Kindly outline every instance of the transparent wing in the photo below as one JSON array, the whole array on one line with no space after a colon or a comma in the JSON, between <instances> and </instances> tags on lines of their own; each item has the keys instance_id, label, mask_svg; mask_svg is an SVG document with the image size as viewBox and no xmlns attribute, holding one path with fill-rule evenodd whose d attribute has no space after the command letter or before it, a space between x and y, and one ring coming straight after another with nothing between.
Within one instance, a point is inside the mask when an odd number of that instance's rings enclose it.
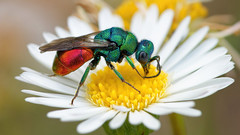
<instances>
[{"instance_id":1,"label":"transparent wing","mask_svg":"<svg viewBox=\"0 0 240 135\"><path fill-rule=\"evenodd\" d=\"M90 36L93 36L99 33L100 32L95 32L90 34L78 37L70 37L58 39L51 42L40 47L39 48L41 51L41 53L49 51L59 51L70 50L76 48L89 48L93 49L98 48L108 48L110 46L110 42L105 40L97 40Z\"/></svg>"}]
</instances>

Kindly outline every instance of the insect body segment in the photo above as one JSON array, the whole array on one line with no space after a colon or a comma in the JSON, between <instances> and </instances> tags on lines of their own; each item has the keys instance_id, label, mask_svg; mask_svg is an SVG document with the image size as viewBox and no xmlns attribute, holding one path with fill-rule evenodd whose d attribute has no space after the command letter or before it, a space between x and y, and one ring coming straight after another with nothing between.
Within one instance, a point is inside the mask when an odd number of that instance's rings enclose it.
<instances>
[{"instance_id":1,"label":"insect body segment","mask_svg":"<svg viewBox=\"0 0 240 135\"><path fill-rule=\"evenodd\" d=\"M112 64L112 62L121 62L125 58L132 68L143 78L150 78L155 77L159 75L161 71L160 60L160 56L155 56L151 58L154 49L152 41L146 40L142 40L139 44L136 37L132 33L117 27L113 27L100 32L90 33L90 34L78 37L71 37L59 39L55 40L50 43L40 47L41 52L53 51L57 51L54 61L52 69L55 74L63 76L68 74L74 71L80 67L86 62L93 59L89 64L84 73L82 77L76 92L72 100L71 104L73 104L74 100L78 95L80 88L84 83L90 71L95 69L99 62L101 57L104 58L108 67L112 69L122 82L130 86L137 91L140 92L139 90L126 81L120 73L116 69ZM145 74L142 76L136 68L129 56L135 53L136 60L142 65ZM158 64L157 67L158 73L153 76L147 76L150 67L150 63L156 60Z\"/></svg>"},{"instance_id":2,"label":"insect body segment","mask_svg":"<svg viewBox=\"0 0 240 135\"><path fill-rule=\"evenodd\" d=\"M65 51L58 51L55 57L54 62L52 68L53 72L58 75L62 75L60 76L66 75L74 71L83 65L84 63L93 58L93 51L91 49L87 49L79 48L77 49L76 49Z\"/></svg>"},{"instance_id":3,"label":"insect body segment","mask_svg":"<svg viewBox=\"0 0 240 135\"><path fill-rule=\"evenodd\" d=\"M130 32L124 31L123 29L115 27L108 29L101 32L94 37L95 40L106 40L112 43L113 44L115 44L116 48L113 50L104 50L100 48L95 50L94 54L97 55L104 55L107 61L119 62L123 59L123 55L129 56L133 54L135 51L137 47L138 43L136 37Z\"/></svg>"}]
</instances>

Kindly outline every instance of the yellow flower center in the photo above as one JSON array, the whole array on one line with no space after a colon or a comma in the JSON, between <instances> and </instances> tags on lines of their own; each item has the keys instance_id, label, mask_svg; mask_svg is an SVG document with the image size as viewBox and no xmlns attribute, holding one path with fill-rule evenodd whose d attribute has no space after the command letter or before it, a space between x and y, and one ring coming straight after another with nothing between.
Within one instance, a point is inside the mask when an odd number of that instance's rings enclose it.
<instances>
[{"instance_id":1,"label":"yellow flower center","mask_svg":"<svg viewBox=\"0 0 240 135\"><path fill-rule=\"evenodd\" d=\"M151 5L155 3L158 7L160 13L167 9L171 9L174 10L175 14L174 21L172 27L172 29L174 29L178 26L179 22L187 16L191 16L192 20L196 20L194 19L205 17L207 14L207 9L199 2L189 2L186 0L125 0L115 11L115 13L119 15L123 18L125 26L128 30L130 27L130 22L135 12L139 10L138 6L137 8L137 3L141 3L143 5L147 8Z\"/></svg>"},{"instance_id":2,"label":"yellow flower center","mask_svg":"<svg viewBox=\"0 0 240 135\"><path fill-rule=\"evenodd\" d=\"M117 69L121 74L125 80L131 84L136 88L142 92L139 93L131 87L120 80L117 76L110 68L106 67L102 70L97 71L95 74L91 74L90 79L90 83L86 86L88 87L87 91L89 100L94 104L98 106L103 106L111 108L114 105L120 106L124 106L131 109L132 111L137 110L141 110L160 99L166 96L165 91L168 82L167 77L168 75L164 72L162 70L160 75L154 78L144 79L139 76L136 71L132 69L130 65L129 66L127 62L122 65L116 64ZM155 67L151 65L148 76L156 75L157 72ZM140 67L141 66L137 66L138 69L142 71ZM143 74L143 72L140 73Z\"/></svg>"}]
</instances>

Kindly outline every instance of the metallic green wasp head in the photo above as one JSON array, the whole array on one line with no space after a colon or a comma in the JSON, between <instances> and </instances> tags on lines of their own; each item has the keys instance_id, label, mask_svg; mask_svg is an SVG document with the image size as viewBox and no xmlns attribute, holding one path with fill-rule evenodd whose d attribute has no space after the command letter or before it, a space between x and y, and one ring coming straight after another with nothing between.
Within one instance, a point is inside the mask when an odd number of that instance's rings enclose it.
<instances>
[{"instance_id":1,"label":"metallic green wasp head","mask_svg":"<svg viewBox=\"0 0 240 135\"><path fill-rule=\"evenodd\" d=\"M150 61L152 53L153 53L154 47L152 42L148 40L142 40L138 45L135 55L135 56L137 60L142 66L144 70L146 76L147 73L148 75L148 70L150 65Z\"/></svg>"},{"instance_id":2,"label":"metallic green wasp head","mask_svg":"<svg viewBox=\"0 0 240 135\"><path fill-rule=\"evenodd\" d=\"M135 55L135 56L139 63L141 63L143 65L147 64L149 62L154 49L153 43L151 41L147 40L143 40L138 44L137 49Z\"/></svg>"}]
</instances>

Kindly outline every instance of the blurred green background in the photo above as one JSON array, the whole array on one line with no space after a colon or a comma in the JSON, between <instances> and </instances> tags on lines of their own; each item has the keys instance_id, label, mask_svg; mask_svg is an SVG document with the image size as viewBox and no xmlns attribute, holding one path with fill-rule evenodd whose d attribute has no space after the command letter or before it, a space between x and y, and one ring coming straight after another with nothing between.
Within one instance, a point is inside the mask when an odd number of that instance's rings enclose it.
<instances>
[{"instance_id":1,"label":"blurred green background","mask_svg":"<svg viewBox=\"0 0 240 135\"><path fill-rule=\"evenodd\" d=\"M46 70L34 60L27 51L26 45L29 43L43 43L42 31L54 32L54 26L66 26L66 19L75 9L74 1L68 0L0 0L0 60L1 64L0 69L0 135L53 135L62 135L66 134L71 135L77 135L76 128L78 122L63 123L55 119L49 119L46 117L46 113L52 110L56 110L53 108L31 104L24 101L24 98L29 96L20 92L21 89L35 89L39 90L40 88L29 85L16 80L13 78L21 73L20 67L25 66L40 71ZM240 122L240 94L239 71L234 70L226 75L235 78L235 83L229 87L207 98L196 101L196 108L202 110L203 114L200 118L183 117L185 118L188 135L235 135L239 134L240 128L239 120ZM209 10L209 15L224 14L232 14L240 21L240 0L214 0L213 2L205 3ZM170 122L167 116L161 116L162 127L159 131L154 133L155 135L159 134L172 135ZM227 37L236 49L240 50L240 36L234 37ZM122 1L107 0L111 5L115 6ZM91 134L104 134L101 128Z\"/></svg>"}]
</instances>

